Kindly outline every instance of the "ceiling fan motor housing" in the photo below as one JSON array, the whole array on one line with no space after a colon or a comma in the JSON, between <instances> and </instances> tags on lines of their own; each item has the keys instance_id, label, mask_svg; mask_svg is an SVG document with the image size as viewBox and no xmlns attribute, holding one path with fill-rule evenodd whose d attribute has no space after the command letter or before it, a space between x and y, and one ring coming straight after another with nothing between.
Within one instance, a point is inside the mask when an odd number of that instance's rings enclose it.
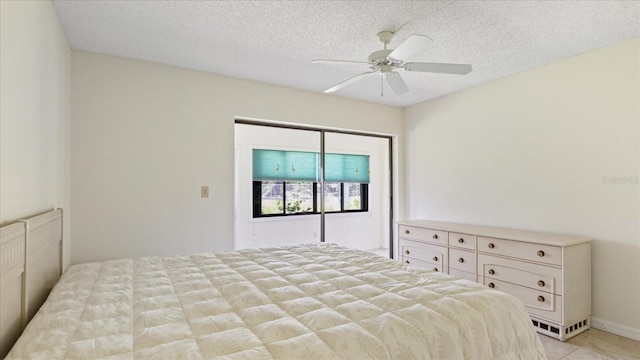
<instances>
[{"instance_id":1,"label":"ceiling fan motor housing","mask_svg":"<svg viewBox=\"0 0 640 360\"><path fill-rule=\"evenodd\" d=\"M385 49L383 50L375 51L369 55L368 60L369 62L374 64L383 65L388 63L388 59L387 58L389 54L394 50L392 49Z\"/></svg>"},{"instance_id":2,"label":"ceiling fan motor housing","mask_svg":"<svg viewBox=\"0 0 640 360\"><path fill-rule=\"evenodd\" d=\"M374 52L369 55L368 60L373 66L372 68L375 70L380 70L384 72L390 71L394 64L392 60L387 57L393 52L393 49L387 49L387 47L394 34L393 32L389 31L382 31L377 34L379 41L384 45L384 49Z\"/></svg>"}]
</instances>

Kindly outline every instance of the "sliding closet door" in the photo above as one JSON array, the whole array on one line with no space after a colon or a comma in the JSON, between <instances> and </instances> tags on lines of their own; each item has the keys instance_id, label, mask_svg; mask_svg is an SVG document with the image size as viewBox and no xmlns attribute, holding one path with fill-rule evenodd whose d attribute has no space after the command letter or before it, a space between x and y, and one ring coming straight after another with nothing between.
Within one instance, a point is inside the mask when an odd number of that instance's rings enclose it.
<instances>
[{"instance_id":1,"label":"sliding closet door","mask_svg":"<svg viewBox=\"0 0 640 360\"><path fill-rule=\"evenodd\" d=\"M390 177L389 154L389 139L370 136L325 132L325 196L324 200L325 212L325 241L363 250L388 249L390 241ZM388 256L388 251L381 250L379 254Z\"/></svg>"},{"instance_id":2,"label":"sliding closet door","mask_svg":"<svg viewBox=\"0 0 640 360\"><path fill-rule=\"evenodd\" d=\"M319 242L321 235L320 207L318 203L317 191L320 180L320 154L321 132L314 131L242 124L235 124L235 249L281 246L300 243Z\"/></svg>"}]
</instances>

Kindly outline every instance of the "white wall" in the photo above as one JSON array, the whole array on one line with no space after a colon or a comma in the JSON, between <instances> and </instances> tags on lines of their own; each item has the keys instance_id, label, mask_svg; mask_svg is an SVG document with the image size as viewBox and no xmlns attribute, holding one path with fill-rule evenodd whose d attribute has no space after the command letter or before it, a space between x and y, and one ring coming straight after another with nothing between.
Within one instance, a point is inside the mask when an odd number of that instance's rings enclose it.
<instances>
[{"instance_id":1,"label":"white wall","mask_svg":"<svg viewBox=\"0 0 640 360\"><path fill-rule=\"evenodd\" d=\"M640 39L630 41L527 71L513 76L405 109L407 199L410 218L425 218L592 236L593 312L596 322L640 339L640 225L639 199ZM603 178L616 176L626 179L626 184L606 184Z\"/></svg>"},{"instance_id":2,"label":"white wall","mask_svg":"<svg viewBox=\"0 0 640 360\"><path fill-rule=\"evenodd\" d=\"M48 210L54 207L64 208L64 268L68 266L70 259L70 171L69 162L70 80L71 51L51 1L0 1L0 156L0 223L7 222Z\"/></svg>"},{"instance_id":3,"label":"white wall","mask_svg":"<svg viewBox=\"0 0 640 360\"><path fill-rule=\"evenodd\" d=\"M403 125L401 109L359 101L133 60L78 51L72 51L71 185L73 190L71 200L74 209L72 263L79 263L96 260L147 255L163 255L211 251L232 250L234 246L234 117L257 118L398 135L401 141ZM200 198L201 185L208 185L211 191L209 199Z\"/></svg>"},{"instance_id":4,"label":"white wall","mask_svg":"<svg viewBox=\"0 0 640 360\"><path fill-rule=\"evenodd\" d=\"M313 215L261 218L253 219L252 174L252 149L279 149L297 151L320 152L320 133L309 131L237 124L235 134L236 188L235 249L277 246L300 243L320 241L320 215ZM325 241L363 250L382 248L388 248L389 238L389 192L385 190L389 187L388 156L388 140L383 138L331 133L325 133L325 151L331 153L370 155L369 211L355 213L325 214Z\"/></svg>"}]
</instances>

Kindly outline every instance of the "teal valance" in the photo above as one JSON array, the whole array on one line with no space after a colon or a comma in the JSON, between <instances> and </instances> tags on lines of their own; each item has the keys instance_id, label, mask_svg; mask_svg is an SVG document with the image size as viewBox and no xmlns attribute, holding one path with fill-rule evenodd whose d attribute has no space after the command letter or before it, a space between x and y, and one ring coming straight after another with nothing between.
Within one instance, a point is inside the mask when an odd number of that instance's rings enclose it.
<instances>
[{"instance_id":1,"label":"teal valance","mask_svg":"<svg viewBox=\"0 0 640 360\"><path fill-rule=\"evenodd\" d=\"M318 153L311 152L289 151L253 149L253 179L261 181L267 180L308 181L320 182L320 177L319 166L320 162Z\"/></svg>"},{"instance_id":2,"label":"teal valance","mask_svg":"<svg viewBox=\"0 0 640 360\"><path fill-rule=\"evenodd\" d=\"M253 149L253 181L307 181L320 182L320 154L316 152L286 151L279 150ZM369 155L335 154L326 153L325 158L325 182L344 182L369 183Z\"/></svg>"},{"instance_id":3,"label":"teal valance","mask_svg":"<svg viewBox=\"0 0 640 360\"><path fill-rule=\"evenodd\" d=\"M369 155L335 154L327 153L325 156L325 181L330 182L341 182L364 183L369 183Z\"/></svg>"}]
</instances>

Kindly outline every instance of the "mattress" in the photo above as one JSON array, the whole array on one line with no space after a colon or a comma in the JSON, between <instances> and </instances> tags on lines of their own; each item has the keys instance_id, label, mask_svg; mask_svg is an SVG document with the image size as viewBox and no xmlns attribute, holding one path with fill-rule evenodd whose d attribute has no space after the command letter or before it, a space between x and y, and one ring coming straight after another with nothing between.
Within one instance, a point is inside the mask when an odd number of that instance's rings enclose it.
<instances>
[{"instance_id":1,"label":"mattress","mask_svg":"<svg viewBox=\"0 0 640 360\"><path fill-rule=\"evenodd\" d=\"M214 359L545 359L544 350L522 304L513 297L466 280L409 266L375 255L330 244L307 244L294 246L172 257L145 257L75 265L68 269L8 355L8 359Z\"/></svg>"}]
</instances>

